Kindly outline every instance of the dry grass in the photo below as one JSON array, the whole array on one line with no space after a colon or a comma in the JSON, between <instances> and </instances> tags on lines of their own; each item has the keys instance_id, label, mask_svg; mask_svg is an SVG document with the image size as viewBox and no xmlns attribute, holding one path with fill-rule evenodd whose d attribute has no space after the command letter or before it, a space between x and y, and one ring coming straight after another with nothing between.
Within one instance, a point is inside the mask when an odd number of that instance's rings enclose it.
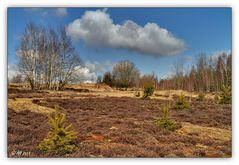
<instances>
[{"instance_id":1,"label":"dry grass","mask_svg":"<svg viewBox=\"0 0 239 165\"><path fill-rule=\"evenodd\" d=\"M200 92L191 92L180 90L158 90L160 91L156 91L155 94L157 96L161 96L161 98L166 98L164 97L168 98L167 97L172 100L174 96L180 96L182 94L187 97L196 98L197 98ZM211 93L205 93L205 99L214 99L215 94Z\"/></svg>"},{"instance_id":2,"label":"dry grass","mask_svg":"<svg viewBox=\"0 0 239 165\"><path fill-rule=\"evenodd\" d=\"M192 98L190 104L192 108L188 111L175 111L171 110L171 117L175 119L177 123L178 130L174 132L161 129L154 124L154 119L163 116L160 107L168 102L169 94L171 97L173 106L175 100L174 93L170 94L165 91L165 95L155 96L150 100L143 100L134 96L134 91L91 91L87 93L71 91L45 91L41 92L18 88L18 90L9 90L8 133L8 153L9 157L231 157L231 105L223 105L207 100L199 102ZM78 146L76 152L68 155L47 154L39 152L36 147L46 135L49 129L46 112L51 112L55 105L59 106L62 112L66 114L66 118L67 124L72 123L74 131L78 132L77 144ZM13 154L17 150L31 152L26 156Z\"/></svg>"},{"instance_id":3,"label":"dry grass","mask_svg":"<svg viewBox=\"0 0 239 165\"><path fill-rule=\"evenodd\" d=\"M105 84L72 84L64 86L67 88L80 89L87 89L91 91L100 92L114 91L114 89L109 86Z\"/></svg>"},{"instance_id":4,"label":"dry grass","mask_svg":"<svg viewBox=\"0 0 239 165\"><path fill-rule=\"evenodd\" d=\"M136 98L134 89L129 89L126 91L122 91L114 89L107 85L103 84L98 85L94 84L76 84L66 85L67 90L68 89L73 89L71 90L59 91L45 90L34 92L32 91L27 88L27 84L10 84L10 88L8 89L9 93L10 93L9 98L16 98L14 97L23 98L38 98L42 97L49 98L55 98L59 97L64 98L85 98L89 96L89 95L94 97L94 96L98 98L111 97L127 97ZM152 99L167 100L173 100L175 96L179 96L182 94L186 96L186 97L197 98L197 97L199 93L197 92L189 92L181 90L158 90L154 92L154 93L151 97ZM214 99L215 94L209 93L208 92L205 96L206 99ZM90 92L85 92L83 91L87 90ZM141 94L142 96L143 92L141 89ZM27 96L24 94L28 93L28 95ZM41 94L44 93L44 95ZM83 92L80 91L82 90Z\"/></svg>"},{"instance_id":5,"label":"dry grass","mask_svg":"<svg viewBox=\"0 0 239 165\"><path fill-rule=\"evenodd\" d=\"M23 98L17 98L13 99L8 99L8 108L13 109L16 111L24 111L28 110L32 112L39 113L49 113L54 111L54 109L52 108L50 108L38 105L33 103L33 99Z\"/></svg>"},{"instance_id":6,"label":"dry grass","mask_svg":"<svg viewBox=\"0 0 239 165\"><path fill-rule=\"evenodd\" d=\"M224 141L230 141L231 139L231 131L226 129L217 128L213 127L208 127L192 124L188 122L182 122L182 128L178 130L177 129L177 133L182 134L195 134L202 139L212 139Z\"/></svg>"}]
</instances>

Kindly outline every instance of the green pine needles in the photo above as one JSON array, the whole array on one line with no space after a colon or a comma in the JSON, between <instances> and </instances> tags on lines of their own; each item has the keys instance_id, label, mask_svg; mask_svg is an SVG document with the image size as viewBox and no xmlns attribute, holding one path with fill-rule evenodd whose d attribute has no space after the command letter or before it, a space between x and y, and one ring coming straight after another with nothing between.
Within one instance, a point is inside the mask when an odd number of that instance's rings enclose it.
<instances>
[{"instance_id":1,"label":"green pine needles","mask_svg":"<svg viewBox=\"0 0 239 165\"><path fill-rule=\"evenodd\" d=\"M219 103L222 104L231 104L231 87L229 86L224 86L223 85L222 90L220 94L220 96Z\"/></svg>"},{"instance_id":2,"label":"green pine needles","mask_svg":"<svg viewBox=\"0 0 239 165\"><path fill-rule=\"evenodd\" d=\"M155 122L154 120L155 124L161 128L166 129L172 131L174 131L176 128L176 124L175 119L174 121L171 117L170 119L169 108L168 106L163 106L162 110L163 114L163 117L155 120Z\"/></svg>"},{"instance_id":3,"label":"green pine needles","mask_svg":"<svg viewBox=\"0 0 239 165\"><path fill-rule=\"evenodd\" d=\"M154 88L153 85L149 84L146 84L144 87L144 93L142 97L144 99L150 99L150 96L152 96L154 92Z\"/></svg>"},{"instance_id":4,"label":"green pine needles","mask_svg":"<svg viewBox=\"0 0 239 165\"><path fill-rule=\"evenodd\" d=\"M179 110L189 110L190 108L190 106L184 95L181 94L177 100L175 105L174 108L174 109Z\"/></svg>"},{"instance_id":5,"label":"green pine needles","mask_svg":"<svg viewBox=\"0 0 239 165\"><path fill-rule=\"evenodd\" d=\"M73 152L76 148L74 141L76 138L76 132L70 131L72 125L65 126L65 121L66 115L62 113L59 112L59 108L55 107L55 113L53 117L49 114L48 119L48 123L50 124L51 128L47 135L47 137L39 144L37 148L42 151L47 152L52 152L61 153L66 154L64 153L69 153Z\"/></svg>"}]
</instances>

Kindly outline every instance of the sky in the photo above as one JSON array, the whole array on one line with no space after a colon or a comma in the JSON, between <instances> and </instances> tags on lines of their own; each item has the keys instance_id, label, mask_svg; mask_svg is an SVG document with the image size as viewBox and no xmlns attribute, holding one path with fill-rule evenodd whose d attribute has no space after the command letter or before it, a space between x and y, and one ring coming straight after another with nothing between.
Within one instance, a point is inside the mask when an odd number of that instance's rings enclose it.
<instances>
[{"instance_id":1,"label":"sky","mask_svg":"<svg viewBox=\"0 0 239 165\"><path fill-rule=\"evenodd\" d=\"M19 39L29 21L46 27L50 26L57 29L61 25L65 26L67 34L72 40L75 47L84 63L79 73L87 81L95 80L97 76L102 74L107 71L111 71L115 63L125 60L128 60L134 63L136 67L140 70L141 74L145 74L154 72L159 78L164 78L173 73L173 66L178 60L183 60L188 67L194 63L199 54L204 53L209 56L223 52L231 52L232 20L231 8L8 8L8 75L10 77L18 73L17 68L16 51L19 45Z\"/></svg>"}]
</instances>

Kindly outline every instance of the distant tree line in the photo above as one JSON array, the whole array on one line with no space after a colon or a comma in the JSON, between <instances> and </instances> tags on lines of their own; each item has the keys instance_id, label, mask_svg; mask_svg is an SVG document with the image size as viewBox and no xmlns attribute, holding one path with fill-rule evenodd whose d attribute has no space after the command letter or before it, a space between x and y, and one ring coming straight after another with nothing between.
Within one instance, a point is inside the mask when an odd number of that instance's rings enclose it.
<instances>
[{"instance_id":1,"label":"distant tree line","mask_svg":"<svg viewBox=\"0 0 239 165\"><path fill-rule=\"evenodd\" d=\"M187 73L184 73L182 69L183 67L175 67L176 69L175 74L171 77L166 79L162 79L159 84L161 90L162 89L181 89L191 91L202 91L206 92L215 91L221 91L223 87L228 86L232 87L231 86L232 80L232 54L225 53L221 53L216 57L212 57L214 56L207 57L204 55L200 55L196 63L196 65L193 65Z\"/></svg>"},{"instance_id":2,"label":"distant tree line","mask_svg":"<svg viewBox=\"0 0 239 165\"><path fill-rule=\"evenodd\" d=\"M14 75L10 80L10 83L22 83L23 81L22 75L20 74L16 74L18 75ZM9 80L8 79L8 81L9 81Z\"/></svg>"},{"instance_id":3,"label":"distant tree line","mask_svg":"<svg viewBox=\"0 0 239 165\"><path fill-rule=\"evenodd\" d=\"M74 46L72 45L71 40L67 35L64 27L60 27L58 31L50 27L46 28L42 26L38 26L29 22L26 27L20 38L20 44L17 50L18 64L19 70L26 80L30 85L32 89L39 89L43 88L48 89L58 88L59 89L64 87L70 81L75 78L74 75L81 61L79 55L75 50ZM16 78L19 79L19 77Z\"/></svg>"},{"instance_id":4,"label":"distant tree line","mask_svg":"<svg viewBox=\"0 0 239 165\"><path fill-rule=\"evenodd\" d=\"M135 67L134 63L131 62L127 60L126 61L122 61L116 64L113 68L112 72L106 72L104 75L102 80L101 81L101 76L99 76L97 81L98 83L102 82L111 86L111 87L122 88L126 88L126 89L130 87L141 88L143 88L146 84L150 84L151 85L156 89L158 88L158 84L159 84L157 76L154 74L148 74L140 76L140 74L139 70Z\"/></svg>"},{"instance_id":5,"label":"distant tree line","mask_svg":"<svg viewBox=\"0 0 239 165\"><path fill-rule=\"evenodd\" d=\"M192 65L189 70L185 71L184 62L180 61L177 61L174 66L174 74L170 77L163 79L159 80L157 76L154 73L150 74L140 75L139 71L132 62L128 61L122 61L114 66L112 72L107 72L103 75L103 79L101 76L98 77L97 84L102 82L111 86L111 87L122 88L136 87L137 88L144 88L145 85L152 85L156 89L163 89L161 90L169 89L173 89L177 90L180 89L190 91L208 92L217 91L221 91L223 87L231 87L232 77L232 53L222 53L216 56L207 56L203 54L199 55L196 64Z\"/></svg>"}]
</instances>

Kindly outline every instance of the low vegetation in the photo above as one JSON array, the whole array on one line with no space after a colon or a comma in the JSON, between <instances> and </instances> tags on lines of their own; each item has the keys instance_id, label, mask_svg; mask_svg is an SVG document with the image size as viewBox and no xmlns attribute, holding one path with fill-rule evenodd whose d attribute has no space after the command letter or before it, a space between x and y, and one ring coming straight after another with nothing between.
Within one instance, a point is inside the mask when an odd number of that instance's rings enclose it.
<instances>
[{"instance_id":1,"label":"low vegetation","mask_svg":"<svg viewBox=\"0 0 239 165\"><path fill-rule=\"evenodd\" d=\"M39 144L37 148L42 151L46 152L65 153L69 153L73 152L76 148L74 141L76 138L76 132L72 131L70 131L72 125L65 126L65 121L66 115L59 112L59 108L55 107L55 113L53 118L50 114L48 117L48 121L51 127L50 131L48 133L46 138Z\"/></svg>"},{"instance_id":2,"label":"low vegetation","mask_svg":"<svg viewBox=\"0 0 239 165\"><path fill-rule=\"evenodd\" d=\"M167 94L172 98L171 104L177 101L178 97L172 97L174 93L164 94L160 97L156 96L152 99L146 101L135 97L133 91L90 92L94 90L92 87L89 93L72 91L41 92L28 90L17 87L9 86L15 89L8 90L9 99L12 103L24 100L32 100L31 107L25 107L20 111L16 110L17 106L12 106L8 110L8 157L15 157L96 157L203 157L230 157L231 153L231 104L220 104L206 100L200 102L193 99L190 103L191 108L190 111L178 111L169 109L168 118L173 120L176 124L174 132L172 128L172 122L164 122L163 118L167 118L167 113L163 114L163 106L168 104L169 99L160 99ZM78 133L76 139L73 139L71 144L75 145L73 152L68 150L67 153L62 153L57 149L50 151L39 150L37 146L42 143L43 139L49 138L48 131L54 130L52 125L48 124L47 119L47 114L33 111L33 107L38 106L54 110L55 104L60 107L60 114L65 114L67 118L65 126L72 122L72 130ZM159 117L162 126L161 127L154 122L155 117ZM28 152L28 155L16 155L16 151ZM118 96L122 93L128 93L128 95ZM201 150L204 154L197 154ZM81 85L82 89L87 87ZM54 119L53 112L51 117ZM18 105L20 108L23 104ZM162 106L161 110L157 109ZM96 90L100 90L95 86ZM106 95L114 93L114 95Z\"/></svg>"},{"instance_id":3,"label":"low vegetation","mask_svg":"<svg viewBox=\"0 0 239 165\"><path fill-rule=\"evenodd\" d=\"M170 113L169 108L168 106L163 106L162 109L163 117L155 120L155 124L161 128L166 129L172 131L174 131L176 127L176 123L175 120L174 120L170 117Z\"/></svg>"},{"instance_id":4,"label":"low vegetation","mask_svg":"<svg viewBox=\"0 0 239 165\"><path fill-rule=\"evenodd\" d=\"M188 102L183 94L181 94L178 98L175 104L174 109L179 110L189 110L190 108L190 106Z\"/></svg>"},{"instance_id":5,"label":"low vegetation","mask_svg":"<svg viewBox=\"0 0 239 165\"><path fill-rule=\"evenodd\" d=\"M220 94L219 103L222 104L231 104L231 87L229 86L224 86L223 85L222 90Z\"/></svg>"},{"instance_id":6,"label":"low vegetation","mask_svg":"<svg viewBox=\"0 0 239 165\"><path fill-rule=\"evenodd\" d=\"M201 93L198 94L197 101L203 101L205 98L205 94L201 92Z\"/></svg>"},{"instance_id":7,"label":"low vegetation","mask_svg":"<svg viewBox=\"0 0 239 165\"><path fill-rule=\"evenodd\" d=\"M150 99L150 96L152 96L154 92L154 87L150 84L146 84L144 87L144 93L142 98L145 99Z\"/></svg>"}]
</instances>

